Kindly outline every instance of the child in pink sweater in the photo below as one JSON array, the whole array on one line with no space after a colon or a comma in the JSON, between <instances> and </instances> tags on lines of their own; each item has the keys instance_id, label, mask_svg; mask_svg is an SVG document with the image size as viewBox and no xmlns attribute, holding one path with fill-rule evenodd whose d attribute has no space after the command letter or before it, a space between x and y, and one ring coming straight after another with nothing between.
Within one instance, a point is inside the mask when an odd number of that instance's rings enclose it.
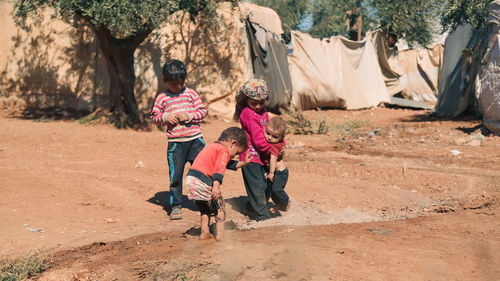
<instances>
[{"instance_id":1,"label":"child in pink sweater","mask_svg":"<svg viewBox=\"0 0 500 281\"><path fill-rule=\"evenodd\" d=\"M266 139L264 132L266 126L269 120L268 114L264 104L268 99L268 90L265 81L258 79L252 79L247 82L240 88L236 94L236 107L233 119L240 122L242 128L246 133L248 141L248 149L240 155L240 161L244 160L248 152L252 158L250 164L242 168L242 172L244 183L248 198L246 209L246 213L252 218L258 220L265 220L271 218L271 214L267 206L267 202L271 192L266 176L266 168L261 158L264 155L269 153L270 145Z\"/></svg>"}]
</instances>

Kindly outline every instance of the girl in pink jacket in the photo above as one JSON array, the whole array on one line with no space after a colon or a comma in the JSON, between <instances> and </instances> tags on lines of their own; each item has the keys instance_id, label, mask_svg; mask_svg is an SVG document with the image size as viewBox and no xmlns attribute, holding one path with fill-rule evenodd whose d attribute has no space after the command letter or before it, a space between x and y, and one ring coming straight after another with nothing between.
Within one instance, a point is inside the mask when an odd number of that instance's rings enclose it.
<instances>
[{"instance_id":1,"label":"girl in pink jacket","mask_svg":"<svg viewBox=\"0 0 500 281\"><path fill-rule=\"evenodd\" d=\"M236 107L233 119L240 122L242 129L246 132L248 143L248 148L244 153L240 154L240 161L244 160L247 153L250 153L252 160L250 164L242 168L242 172L244 183L248 198L245 212L252 218L258 220L265 220L271 218L271 214L267 206L267 201L271 194L271 190L267 183L266 172L264 164L261 159L261 155L269 153L270 146L265 137L264 131L269 119L267 111L264 104L268 99L268 90L265 81L258 79L252 79L247 82L240 88L236 94Z\"/></svg>"}]
</instances>

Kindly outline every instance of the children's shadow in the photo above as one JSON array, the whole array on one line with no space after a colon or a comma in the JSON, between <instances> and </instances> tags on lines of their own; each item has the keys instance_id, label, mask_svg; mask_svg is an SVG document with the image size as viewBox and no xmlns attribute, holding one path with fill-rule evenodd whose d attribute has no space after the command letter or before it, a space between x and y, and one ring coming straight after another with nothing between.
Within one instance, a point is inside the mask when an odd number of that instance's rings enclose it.
<instances>
[{"instance_id":1,"label":"children's shadow","mask_svg":"<svg viewBox=\"0 0 500 281\"><path fill-rule=\"evenodd\" d=\"M167 214L170 214L171 210L170 201L170 192L168 191L164 191L156 193L153 198L151 198L145 201L164 207L163 208ZM183 199L182 208L186 208L192 211L198 211L197 207L193 201L188 199L186 195L183 195Z\"/></svg>"},{"instance_id":2,"label":"children's shadow","mask_svg":"<svg viewBox=\"0 0 500 281\"><path fill-rule=\"evenodd\" d=\"M238 197L233 197L225 200L226 204L230 205L233 210L242 214L244 214L244 210L247 209L247 200L248 202L247 196L240 196Z\"/></svg>"}]
</instances>

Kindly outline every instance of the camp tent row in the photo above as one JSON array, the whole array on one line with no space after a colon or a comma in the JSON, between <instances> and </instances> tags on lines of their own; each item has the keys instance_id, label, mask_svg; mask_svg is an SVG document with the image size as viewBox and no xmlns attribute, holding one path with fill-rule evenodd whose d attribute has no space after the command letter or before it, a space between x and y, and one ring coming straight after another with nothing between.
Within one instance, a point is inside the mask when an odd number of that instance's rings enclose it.
<instances>
[{"instance_id":1,"label":"camp tent row","mask_svg":"<svg viewBox=\"0 0 500 281\"><path fill-rule=\"evenodd\" d=\"M140 46L135 55L136 82L135 91L140 110L147 113L155 96L161 89L161 65L167 58L176 58L185 61L188 67L188 84L199 92L213 114L230 114L234 106L234 93L243 82L255 76L266 80L271 92L269 108L273 110L290 106L301 110L328 107L355 109L373 107L389 101L391 96L400 93L405 97L421 101L434 101L453 86L443 83L443 73L452 73L463 49L461 45L455 52L455 59L447 59L446 54L451 52L440 43L428 49L398 51L388 46L381 31L370 32L363 41L355 42L339 36L317 39L298 31L292 31L292 53L287 55L287 48L280 39L282 32L280 19L275 11L241 1L236 8L229 3L221 3L217 11L224 22L219 29L212 31L205 29L200 22L194 23L182 12L177 13L168 24L157 30ZM51 20L49 11L45 16L31 21L33 32L27 33L15 27L9 14L13 4L0 1L0 21L6 29L0 39L0 70L3 74L0 83L0 106L12 110L31 107L62 108L80 111L91 111L105 104L109 81L103 59L91 30L85 27L74 28L65 23ZM495 51L490 51L491 68L482 75L490 79L496 57ZM457 101L456 97L445 99L440 98L437 104L450 104ZM480 85L493 85L495 81Z\"/></svg>"}]
</instances>

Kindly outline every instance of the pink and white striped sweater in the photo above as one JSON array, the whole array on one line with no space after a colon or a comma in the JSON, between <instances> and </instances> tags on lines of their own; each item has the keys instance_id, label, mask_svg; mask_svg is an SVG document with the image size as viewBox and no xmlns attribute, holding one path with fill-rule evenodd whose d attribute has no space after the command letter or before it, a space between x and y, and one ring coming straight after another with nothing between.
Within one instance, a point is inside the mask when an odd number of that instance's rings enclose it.
<instances>
[{"instance_id":1,"label":"pink and white striped sweater","mask_svg":"<svg viewBox=\"0 0 500 281\"><path fill-rule=\"evenodd\" d=\"M156 99L154 106L150 115L155 124L162 126L167 126L166 133L169 141L182 142L186 142L197 138L202 137L202 133L200 123L207 115L207 111L201 99L194 89L185 88L180 93L176 94L167 91L159 94ZM162 120L166 120L166 115L180 113L181 112L186 113L191 120L187 122L174 125L168 125Z\"/></svg>"}]
</instances>

